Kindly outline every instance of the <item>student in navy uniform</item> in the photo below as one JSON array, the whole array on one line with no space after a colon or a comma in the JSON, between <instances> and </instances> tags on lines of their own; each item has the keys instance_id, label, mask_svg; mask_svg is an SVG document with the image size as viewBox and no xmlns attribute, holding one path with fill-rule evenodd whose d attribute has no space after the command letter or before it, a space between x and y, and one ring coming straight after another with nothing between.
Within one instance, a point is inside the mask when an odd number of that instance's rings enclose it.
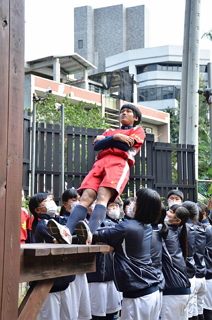
<instances>
[{"instance_id":1,"label":"student in navy uniform","mask_svg":"<svg viewBox=\"0 0 212 320\"><path fill-rule=\"evenodd\" d=\"M185 259L187 254L187 237L186 222L189 218L189 214L188 210L181 206L174 203L167 212L166 222L169 229L162 233L163 238L162 261L162 269L165 281L165 285L163 289L162 307L160 320L188 320L188 308L187 310L190 292L190 283L187 274Z\"/></svg>"},{"instance_id":2,"label":"student in navy uniform","mask_svg":"<svg viewBox=\"0 0 212 320\"><path fill-rule=\"evenodd\" d=\"M76 274L75 279L71 284L71 290L74 291L74 298L75 312L77 315L77 320L87 320L91 319L91 309L89 291L87 279L85 272L81 274ZM65 223L63 224L66 224L68 218L72 213L74 206L78 204L79 196L76 189L72 188L69 188L63 192L62 197L61 195L62 200L62 204L60 212L60 216L64 217ZM76 236L73 235L72 239L72 243L78 244L78 240Z\"/></svg>"},{"instance_id":3,"label":"student in navy uniform","mask_svg":"<svg viewBox=\"0 0 212 320\"><path fill-rule=\"evenodd\" d=\"M59 277L54 280L54 284L38 315L37 320L44 320L48 319L55 320L64 320L71 319L78 320L74 313L75 307L73 298L74 296L74 292L75 291L71 290L70 283L74 283L73 282L75 278L74 274L69 276ZM47 221L52 218L57 219L58 222L61 222L61 218L57 217L57 207L53 199L53 196L47 193L38 193L31 197L29 203L29 207L30 211L34 217L32 228L34 242L37 243L43 242L50 243L55 243L55 239L48 232L47 225Z\"/></svg>"},{"instance_id":4,"label":"student in navy uniform","mask_svg":"<svg viewBox=\"0 0 212 320\"><path fill-rule=\"evenodd\" d=\"M204 259L205 257L206 271L206 276L205 274L206 282L206 291L204 301L204 308L203 312L205 320L212 320L212 220L211 220L207 218L205 220L209 221L206 225L206 241L205 254Z\"/></svg>"},{"instance_id":5,"label":"student in navy uniform","mask_svg":"<svg viewBox=\"0 0 212 320\"><path fill-rule=\"evenodd\" d=\"M194 247L194 251L193 256L195 265L194 274L194 284L195 282L194 290L194 294L192 300L190 303L189 308L193 308L192 315L193 320L198 318L199 319L203 319L203 305L206 287L205 286L205 275L206 269L205 267L204 256L206 241L205 229L199 221L199 212L197 204L191 201L186 201L182 204L189 212L190 216L189 227L193 229L194 235L195 240L193 245Z\"/></svg>"},{"instance_id":6,"label":"student in navy uniform","mask_svg":"<svg viewBox=\"0 0 212 320\"><path fill-rule=\"evenodd\" d=\"M130 197L126 199L125 199L123 203L123 207L124 217L122 218L126 219L130 219L134 218L135 210L134 211L135 207L135 205L136 199L134 197Z\"/></svg>"},{"instance_id":7,"label":"student in navy uniform","mask_svg":"<svg viewBox=\"0 0 212 320\"><path fill-rule=\"evenodd\" d=\"M209 211L206 205L201 203L198 203L199 213L199 220L205 229L206 237L206 241L204 258L206 269L206 273L205 277L206 281L206 290L204 300L203 310L204 320L212 320L212 224L212 220L211 222L208 216L209 212Z\"/></svg>"},{"instance_id":8,"label":"student in navy uniform","mask_svg":"<svg viewBox=\"0 0 212 320\"><path fill-rule=\"evenodd\" d=\"M166 210L164 205L162 203L161 216L159 220L152 224L152 234L151 251L151 255L152 265L156 270L159 282L159 288L161 303L161 309L162 307L162 299L163 295L162 294L162 289L163 291L165 285L165 281L162 270L162 248L163 238L166 233L167 233L168 229L168 227L164 220L166 216Z\"/></svg>"},{"instance_id":9,"label":"student in navy uniform","mask_svg":"<svg viewBox=\"0 0 212 320\"><path fill-rule=\"evenodd\" d=\"M158 320L161 306L161 296L159 292L157 271L153 268L151 260L151 252L152 230L151 224L159 219L161 212L161 202L159 194L155 191L147 188L148 189L139 189L137 192L136 206L134 219L126 220L122 221L114 227L97 231L93 236L93 243L102 242L109 244L114 248L113 262L113 266L114 281L118 291L123 292L123 298L121 316L121 320Z\"/></svg>"},{"instance_id":10,"label":"student in navy uniform","mask_svg":"<svg viewBox=\"0 0 212 320\"><path fill-rule=\"evenodd\" d=\"M164 220L166 216L166 210L164 205L162 203L161 215L160 219L154 223L152 225L152 235L151 254L152 264L155 269L157 270L159 282L159 287L161 293L163 289L165 284L165 280L162 271L162 250L163 236L164 238L168 231L168 226Z\"/></svg>"},{"instance_id":11,"label":"student in navy uniform","mask_svg":"<svg viewBox=\"0 0 212 320\"><path fill-rule=\"evenodd\" d=\"M118 319L121 306L122 294L119 292L117 290L114 283L113 272L113 261L112 259L113 253L104 254L100 253L96 255L96 272L86 274L87 275L89 286L91 302L92 320L113 320ZM121 213L121 209L122 203L119 198L114 201L108 204L105 220L101 224L100 228L97 230L102 230L108 228L113 228L119 221Z\"/></svg>"},{"instance_id":12,"label":"student in navy uniform","mask_svg":"<svg viewBox=\"0 0 212 320\"><path fill-rule=\"evenodd\" d=\"M167 202L169 209L172 205L177 204L181 204L183 202L184 198L183 192L181 190L175 189L173 189L169 191L167 195Z\"/></svg>"},{"instance_id":13,"label":"student in navy uniform","mask_svg":"<svg viewBox=\"0 0 212 320\"><path fill-rule=\"evenodd\" d=\"M66 218L66 223L67 221L71 211L74 207L76 205L79 203L79 196L76 189L74 188L69 188L64 191L61 198L62 198L62 205L60 211L60 216L62 216Z\"/></svg>"}]
</instances>

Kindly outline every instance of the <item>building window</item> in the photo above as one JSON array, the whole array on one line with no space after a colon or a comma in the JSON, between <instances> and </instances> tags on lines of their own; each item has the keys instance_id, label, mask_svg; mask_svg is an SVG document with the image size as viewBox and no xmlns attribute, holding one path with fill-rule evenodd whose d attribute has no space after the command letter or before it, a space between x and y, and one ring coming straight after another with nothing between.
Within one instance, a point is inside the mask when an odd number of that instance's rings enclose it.
<instances>
[{"instance_id":1,"label":"building window","mask_svg":"<svg viewBox=\"0 0 212 320\"><path fill-rule=\"evenodd\" d=\"M82 49L83 47L83 40L78 40L78 49Z\"/></svg>"},{"instance_id":2,"label":"building window","mask_svg":"<svg viewBox=\"0 0 212 320\"><path fill-rule=\"evenodd\" d=\"M172 86L165 86L163 87L152 87L141 89L140 87L138 90L138 97L139 101L151 101L169 99L175 99L179 100L180 96L180 89L176 87Z\"/></svg>"},{"instance_id":3,"label":"building window","mask_svg":"<svg viewBox=\"0 0 212 320\"><path fill-rule=\"evenodd\" d=\"M180 72L182 68L181 64L177 64L162 63L158 64L153 64L137 66L137 74L139 74L152 71L167 71L176 72ZM200 69L203 70L203 69L204 68Z\"/></svg>"}]
</instances>

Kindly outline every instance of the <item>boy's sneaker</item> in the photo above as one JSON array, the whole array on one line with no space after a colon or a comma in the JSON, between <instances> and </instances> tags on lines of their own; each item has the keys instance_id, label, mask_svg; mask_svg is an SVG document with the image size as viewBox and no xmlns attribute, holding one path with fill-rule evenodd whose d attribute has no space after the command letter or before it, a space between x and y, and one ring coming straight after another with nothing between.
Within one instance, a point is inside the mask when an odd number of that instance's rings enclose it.
<instances>
[{"instance_id":1,"label":"boy's sneaker","mask_svg":"<svg viewBox=\"0 0 212 320\"><path fill-rule=\"evenodd\" d=\"M83 220L78 222L75 228L75 232L78 238L78 243L81 244L91 244L92 242L92 234L87 223Z\"/></svg>"},{"instance_id":2,"label":"boy's sneaker","mask_svg":"<svg viewBox=\"0 0 212 320\"><path fill-rule=\"evenodd\" d=\"M54 219L50 219L47 224L47 227L49 232L60 244L64 243L68 244L72 244L72 236L69 229L65 226L60 224L55 220Z\"/></svg>"}]
</instances>

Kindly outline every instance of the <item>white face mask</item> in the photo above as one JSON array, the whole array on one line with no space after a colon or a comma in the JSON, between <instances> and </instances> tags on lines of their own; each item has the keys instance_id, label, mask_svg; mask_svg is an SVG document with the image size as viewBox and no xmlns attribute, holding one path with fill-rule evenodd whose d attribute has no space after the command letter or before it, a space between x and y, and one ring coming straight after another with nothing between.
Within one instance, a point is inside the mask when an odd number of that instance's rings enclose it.
<instances>
[{"instance_id":1,"label":"white face mask","mask_svg":"<svg viewBox=\"0 0 212 320\"><path fill-rule=\"evenodd\" d=\"M55 216L57 213L57 206L54 201L50 201L52 202L47 202L46 205L45 204L47 210L46 214L50 216L51 217L55 217Z\"/></svg>"},{"instance_id":2,"label":"white face mask","mask_svg":"<svg viewBox=\"0 0 212 320\"><path fill-rule=\"evenodd\" d=\"M114 220L118 220L120 217L120 208L115 208L117 209L112 209L108 210L108 212L107 213L110 218Z\"/></svg>"},{"instance_id":3,"label":"white face mask","mask_svg":"<svg viewBox=\"0 0 212 320\"><path fill-rule=\"evenodd\" d=\"M180 199L170 199L167 201L169 209L172 205L177 204L181 204L182 202L182 200Z\"/></svg>"},{"instance_id":4,"label":"white face mask","mask_svg":"<svg viewBox=\"0 0 212 320\"><path fill-rule=\"evenodd\" d=\"M169 219L167 215L164 219L164 222L168 223L169 221Z\"/></svg>"},{"instance_id":5,"label":"white face mask","mask_svg":"<svg viewBox=\"0 0 212 320\"><path fill-rule=\"evenodd\" d=\"M176 203L172 200L168 200L168 206L169 208Z\"/></svg>"}]
</instances>

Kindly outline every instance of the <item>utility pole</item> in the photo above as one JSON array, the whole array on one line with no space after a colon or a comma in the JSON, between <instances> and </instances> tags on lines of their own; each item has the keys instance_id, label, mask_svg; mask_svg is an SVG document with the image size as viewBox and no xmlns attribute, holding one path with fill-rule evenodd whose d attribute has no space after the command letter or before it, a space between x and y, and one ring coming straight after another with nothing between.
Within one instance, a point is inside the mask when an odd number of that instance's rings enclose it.
<instances>
[{"instance_id":1,"label":"utility pole","mask_svg":"<svg viewBox=\"0 0 212 320\"><path fill-rule=\"evenodd\" d=\"M195 146L195 176L198 180L198 133L199 111L199 99L198 95L199 81L199 42L200 36L199 31L200 27L200 0L186 0L185 14L184 33L183 55L182 70L181 96L180 105L180 121L179 144L191 144Z\"/></svg>"}]
</instances>

